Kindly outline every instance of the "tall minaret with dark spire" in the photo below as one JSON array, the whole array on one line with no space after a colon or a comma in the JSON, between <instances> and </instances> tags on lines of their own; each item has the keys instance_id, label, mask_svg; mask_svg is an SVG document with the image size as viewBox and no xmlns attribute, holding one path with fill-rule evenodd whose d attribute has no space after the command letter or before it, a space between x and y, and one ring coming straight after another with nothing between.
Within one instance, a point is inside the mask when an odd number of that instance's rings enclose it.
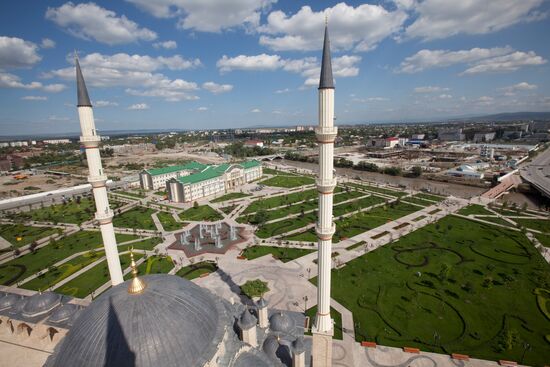
<instances>
[{"instance_id":1,"label":"tall minaret with dark spire","mask_svg":"<svg viewBox=\"0 0 550 367\"><path fill-rule=\"evenodd\" d=\"M96 131L92 107L81 70L77 56L75 58L76 70L77 92L78 101L77 106L81 129L80 143L85 147L89 171L88 181L92 186L96 209L95 218L99 223L105 250L112 285L114 286L123 282L122 272L118 252L114 229L112 224L113 212L109 206L106 185L107 177L103 171L99 149L99 145L101 140Z\"/></svg>"},{"instance_id":2,"label":"tall minaret with dark spire","mask_svg":"<svg viewBox=\"0 0 550 367\"><path fill-rule=\"evenodd\" d=\"M333 222L333 193L336 183L333 173L333 159L334 143L337 133L337 129L334 125L334 83L332 73L329 34L327 24L325 27L324 42L318 96L319 125L316 129L316 136L319 147L319 176L317 180L317 185L319 196L318 221L316 227L316 231L318 239L318 274L317 297L317 314L312 330L313 339L312 352L312 367L324 367L331 366L332 350L333 322L330 315L331 261L332 237L335 231L335 226Z\"/></svg>"}]
</instances>

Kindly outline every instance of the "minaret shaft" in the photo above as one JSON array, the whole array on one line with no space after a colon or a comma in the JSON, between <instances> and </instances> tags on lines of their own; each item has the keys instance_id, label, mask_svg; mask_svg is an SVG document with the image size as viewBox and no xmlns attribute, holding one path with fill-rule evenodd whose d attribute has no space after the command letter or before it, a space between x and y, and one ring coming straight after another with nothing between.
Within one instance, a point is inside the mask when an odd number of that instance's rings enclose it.
<instances>
[{"instance_id":1,"label":"minaret shaft","mask_svg":"<svg viewBox=\"0 0 550 367\"><path fill-rule=\"evenodd\" d=\"M76 64L77 68L78 106L78 111L81 129L81 134L80 141L85 149L89 172L88 180L91 184L96 207L96 211L95 218L99 223L105 250L112 285L114 286L123 282L123 278L122 273L115 234L112 222L113 213L109 205L106 185L107 177L104 173L99 150L100 138L96 131L93 112L81 72L77 59Z\"/></svg>"}]
</instances>

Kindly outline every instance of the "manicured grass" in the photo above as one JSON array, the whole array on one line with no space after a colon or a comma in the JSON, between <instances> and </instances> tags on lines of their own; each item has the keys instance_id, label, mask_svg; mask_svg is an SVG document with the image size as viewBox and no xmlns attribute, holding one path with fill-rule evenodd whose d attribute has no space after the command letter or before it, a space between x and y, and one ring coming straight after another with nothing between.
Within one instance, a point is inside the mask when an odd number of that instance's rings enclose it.
<instances>
[{"instance_id":1,"label":"manicured grass","mask_svg":"<svg viewBox=\"0 0 550 367\"><path fill-rule=\"evenodd\" d=\"M245 197L251 196L251 195L243 193L237 192L232 192L234 193L229 193L220 197L210 201L210 202L215 203L231 200L239 199Z\"/></svg>"},{"instance_id":2,"label":"manicured grass","mask_svg":"<svg viewBox=\"0 0 550 367\"><path fill-rule=\"evenodd\" d=\"M367 242L364 241L360 241L355 244L351 246L346 248L348 250L353 250L362 246Z\"/></svg>"},{"instance_id":3,"label":"manicured grass","mask_svg":"<svg viewBox=\"0 0 550 367\"><path fill-rule=\"evenodd\" d=\"M342 318L340 313L331 307L330 312L331 317L334 321L334 333L333 338L337 340L342 340L343 337L342 332ZM317 311L317 306L314 306L306 311L305 315L310 317L310 329L314 322ZM310 331L306 331L305 334L308 335L312 335Z\"/></svg>"},{"instance_id":4,"label":"manicured grass","mask_svg":"<svg viewBox=\"0 0 550 367\"><path fill-rule=\"evenodd\" d=\"M230 205L232 206L228 206L221 208L219 209L226 214L227 215L228 215L238 206L236 205Z\"/></svg>"},{"instance_id":5,"label":"manicured grass","mask_svg":"<svg viewBox=\"0 0 550 367\"><path fill-rule=\"evenodd\" d=\"M296 187L313 184L315 183L314 179L310 177L302 176L276 176L260 182L258 183L268 186L280 187L287 188L291 188Z\"/></svg>"},{"instance_id":6,"label":"manicured grass","mask_svg":"<svg viewBox=\"0 0 550 367\"><path fill-rule=\"evenodd\" d=\"M113 220L113 224L115 227L128 228L142 229L147 230L155 230L157 229L155 225L151 216L155 211L152 209L138 206L127 211L121 214L115 216Z\"/></svg>"},{"instance_id":7,"label":"manicured grass","mask_svg":"<svg viewBox=\"0 0 550 367\"><path fill-rule=\"evenodd\" d=\"M345 238L349 238L382 225L388 222L405 216L419 210L417 206L403 202L396 204L395 203L374 208L368 211L359 213L336 221L336 232L334 236L334 242L337 242Z\"/></svg>"},{"instance_id":8,"label":"manicured grass","mask_svg":"<svg viewBox=\"0 0 550 367\"><path fill-rule=\"evenodd\" d=\"M388 195L391 196L398 197L402 197L406 195L407 195L407 193L403 191L392 190L390 189L363 184L350 183L346 183L346 185L357 188Z\"/></svg>"},{"instance_id":9,"label":"manicured grass","mask_svg":"<svg viewBox=\"0 0 550 367\"><path fill-rule=\"evenodd\" d=\"M419 198L411 197L402 198L404 199L402 200L411 203L420 205L424 207L431 206L429 205L434 205L434 203L429 201L424 200Z\"/></svg>"},{"instance_id":10,"label":"manicured grass","mask_svg":"<svg viewBox=\"0 0 550 367\"><path fill-rule=\"evenodd\" d=\"M514 218L512 220L524 227L531 229L537 230L544 233L549 233L550 235L550 219L532 219Z\"/></svg>"},{"instance_id":11,"label":"manicured grass","mask_svg":"<svg viewBox=\"0 0 550 367\"><path fill-rule=\"evenodd\" d=\"M471 204L463 208L458 211L458 214L467 215L494 215L494 213L486 209L484 206L476 204Z\"/></svg>"},{"instance_id":12,"label":"manicured grass","mask_svg":"<svg viewBox=\"0 0 550 367\"><path fill-rule=\"evenodd\" d=\"M264 175L265 174L279 175L286 176L298 176L296 175L298 174L285 171L277 170L269 168L265 168L265 166L262 170Z\"/></svg>"},{"instance_id":13,"label":"manicured grass","mask_svg":"<svg viewBox=\"0 0 550 367\"><path fill-rule=\"evenodd\" d=\"M289 236L285 236L283 240L298 241L311 242L315 243L319 240L318 239L313 228L303 232L300 232Z\"/></svg>"},{"instance_id":14,"label":"manicured grass","mask_svg":"<svg viewBox=\"0 0 550 367\"><path fill-rule=\"evenodd\" d=\"M475 216L475 218L489 222L506 226L512 226L514 225L501 218L495 216L485 217Z\"/></svg>"},{"instance_id":15,"label":"manicured grass","mask_svg":"<svg viewBox=\"0 0 550 367\"><path fill-rule=\"evenodd\" d=\"M534 235L539 241L543 246L548 247L550 248L550 235L538 234L534 234Z\"/></svg>"},{"instance_id":16,"label":"manicured grass","mask_svg":"<svg viewBox=\"0 0 550 367\"><path fill-rule=\"evenodd\" d=\"M37 227L27 226L20 224L2 224L0 227L0 236L9 242L13 245L17 247L21 247L29 244L40 239L51 235L56 234L63 231L61 229L44 227Z\"/></svg>"},{"instance_id":17,"label":"manicured grass","mask_svg":"<svg viewBox=\"0 0 550 367\"><path fill-rule=\"evenodd\" d=\"M167 192L163 190L158 191L154 192L154 194L164 197L167 196Z\"/></svg>"},{"instance_id":18,"label":"manicured grass","mask_svg":"<svg viewBox=\"0 0 550 367\"><path fill-rule=\"evenodd\" d=\"M272 254L273 257L285 263L306 255L316 250L302 249L290 248L278 247L258 246L254 246L245 249L241 255L245 257L249 260L255 259L269 254Z\"/></svg>"},{"instance_id":19,"label":"manicured grass","mask_svg":"<svg viewBox=\"0 0 550 367\"><path fill-rule=\"evenodd\" d=\"M138 275L161 274L166 274L173 269L174 265L171 257L167 256L154 255L149 257L142 263L138 267ZM131 272L124 276L125 281L132 278Z\"/></svg>"},{"instance_id":20,"label":"manicured grass","mask_svg":"<svg viewBox=\"0 0 550 367\"><path fill-rule=\"evenodd\" d=\"M159 212L158 211L157 216L163 227L165 231L173 231L178 230L182 228L182 223L177 222L173 216L172 213L163 212Z\"/></svg>"},{"instance_id":21,"label":"manicured grass","mask_svg":"<svg viewBox=\"0 0 550 367\"><path fill-rule=\"evenodd\" d=\"M91 269L76 277L62 286L56 289L55 292L78 298L84 298L102 286L110 280L107 262L103 260L103 262L95 266ZM130 265L130 258L129 254L120 255L121 266L123 271ZM134 258L137 262L143 255L139 253L134 253Z\"/></svg>"},{"instance_id":22,"label":"manicured grass","mask_svg":"<svg viewBox=\"0 0 550 367\"><path fill-rule=\"evenodd\" d=\"M241 292L251 299L257 297L264 296L262 295L270 290L266 282L256 279L254 280L250 280L245 283L241 286Z\"/></svg>"},{"instance_id":23,"label":"manicured grass","mask_svg":"<svg viewBox=\"0 0 550 367\"><path fill-rule=\"evenodd\" d=\"M80 224L85 221L93 219L95 211L96 211L93 199L84 198L78 203L74 200L66 204L60 204L48 206L43 208L35 209L29 212L19 213L16 215L18 218L29 219L36 221L60 223L67 223ZM111 205L113 210L117 205Z\"/></svg>"},{"instance_id":24,"label":"manicured grass","mask_svg":"<svg viewBox=\"0 0 550 367\"><path fill-rule=\"evenodd\" d=\"M48 289L66 278L79 271L90 264L104 256L104 251L91 251L70 260L58 267L54 267L43 274L22 285L21 288L39 291Z\"/></svg>"},{"instance_id":25,"label":"manicured grass","mask_svg":"<svg viewBox=\"0 0 550 367\"><path fill-rule=\"evenodd\" d=\"M370 195L370 196L338 205L333 206L333 215L336 217L355 211L369 207L375 205L383 203L386 200L376 195Z\"/></svg>"},{"instance_id":26,"label":"manicured grass","mask_svg":"<svg viewBox=\"0 0 550 367\"><path fill-rule=\"evenodd\" d=\"M255 235L261 238L266 238L285 233L294 230L301 228L315 222L317 220L317 216L315 212L312 212L299 217L292 218L269 223L259 228L256 232Z\"/></svg>"},{"instance_id":27,"label":"manicured grass","mask_svg":"<svg viewBox=\"0 0 550 367\"><path fill-rule=\"evenodd\" d=\"M155 246L162 242L162 239L157 237L151 237L153 238L149 238L142 240L144 241L135 242L127 245L123 245L119 247L119 251L126 251L128 247L129 248L151 251L153 250Z\"/></svg>"},{"instance_id":28,"label":"manicured grass","mask_svg":"<svg viewBox=\"0 0 550 367\"><path fill-rule=\"evenodd\" d=\"M0 284L5 285L10 285L22 280L39 271L43 270L73 254L98 248L102 246L102 241L100 231L81 231L56 241L36 250L34 253L29 253L10 261L0 265ZM116 238L118 243L140 238L136 236L125 234L116 234Z\"/></svg>"},{"instance_id":29,"label":"manicured grass","mask_svg":"<svg viewBox=\"0 0 550 367\"><path fill-rule=\"evenodd\" d=\"M144 191L115 191L112 193L121 194L119 195L127 196L133 198L141 199L146 197L146 195Z\"/></svg>"},{"instance_id":30,"label":"manicured grass","mask_svg":"<svg viewBox=\"0 0 550 367\"><path fill-rule=\"evenodd\" d=\"M216 264L211 262L204 261L195 264L189 265L180 269L176 274L176 275L186 279L191 280L200 277L201 275L216 272L218 268Z\"/></svg>"},{"instance_id":31,"label":"manicured grass","mask_svg":"<svg viewBox=\"0 0 550 367\"><path fill-rule=\"evenodd\" d=\"M421 199L425 199L437 202L441 202L441 201L445 200L445 197L433 194L421 193L419 193L413 196Z\"/></svg>"},{"instance_id":32,"label":"manicured grass","mask_svg":"<svg viewBox=\"0 0 550 367\"><path fill-rule=\"evenodd\" d=\"M550 330L550 321L537 306L536 288L550 290L550 267L522 233L483 224L454 216L448 216L435 223L413 232L394 242L349 262L343 268L332 271L332 297L353 313L357 341L370 340L380 344L398 347L408 346L441 353L463 353L475 358L498 360L502 359L521 361L525 342L532 347L525 354L524 364L543 366L550 358L550 343L544 339Z\"/></svg>"},{"instance_id":33,"label":"manicured grass","mask_svg":"<svg viewBox=\"0 0 550 367\"><path fill-rule=\"evenodd\" d=\"M215 221L223 219L221 215L211 207L207 205L201 205L203 206L194 207L186 210L179 215L182 220L193 221Z\"/></svg>"},{"instance_id":34,"label":"manicured grass","mask_svg":"<svg viewBox=\"0 0 550 367\"><path fill-rule=\"evenodd\" d=\"M317 198L319 192L315 189L311 189L300 192L297 192L290 194L274 196L266 199L259 199L253 202L244 210L243 214L253 213L261 208L266 209L270 209L285 205L292 204L298 202Z\"/></svg>"}]
</instances>

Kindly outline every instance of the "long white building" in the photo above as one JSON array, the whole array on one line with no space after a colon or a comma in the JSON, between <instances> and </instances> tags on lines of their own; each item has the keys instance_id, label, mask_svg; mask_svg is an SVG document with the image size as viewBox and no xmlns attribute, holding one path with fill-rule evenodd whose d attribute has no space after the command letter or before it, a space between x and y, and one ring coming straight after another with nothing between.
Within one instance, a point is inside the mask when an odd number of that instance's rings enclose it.
<instances>
[{"instance_id":1,"label":"long white building","mask_svg":"<svg viewBox=\"0 0 550 367\"><path fill-rule=\"evenodd\" d=\"M196 162L191 162L184 165L180 165L158 168L145 170L140 173L140 185L143 190L153 190L164 189L166 186L166 182L171 179L176 179L180 177L189 175L203 170L209 166Z\"/></svg>"},{"instance_id":2,"label":"long white building","mask_svg":"<svg viewBox=\"0 0 550 367\"><path fill-rule=\"evenodd\" d=\"M263 170L260 162L254 160L235 164L226 164L205 166L200 170L196 170L194 173L182 175L168 179L165 185L169 200L175 202L191 202L206 197L226 192L248 183L256 180L262 177ZM172 173L165 173L164 175L172 175Z\"/></svg>"}]
</instances>

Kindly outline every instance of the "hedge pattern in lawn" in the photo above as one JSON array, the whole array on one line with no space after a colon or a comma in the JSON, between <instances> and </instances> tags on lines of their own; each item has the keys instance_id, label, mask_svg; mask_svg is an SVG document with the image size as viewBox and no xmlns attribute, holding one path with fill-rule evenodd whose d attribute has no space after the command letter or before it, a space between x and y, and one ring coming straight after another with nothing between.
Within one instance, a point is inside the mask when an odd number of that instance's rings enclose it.
<instances>
[{"instance_id":1,"label":"hedge pattern in lawn","mask_svg":"<svg viewBox=\"0 0 550 367\"><path fill-rule=\"evenodd\" d=\"M270 254L275 258L285 263L306 255L310 253L315 251L315 250L291 248L289 247L282 247L260 246L254 246L246 248L241 255L250 260L254 259Z\"/></svg>"},{"instance_id":2,"label":"hedge pattern in lawn","mask_svg":"<svg viewBox=\"0 0 550 367\"><path fill-rule=\"evenodd\" d=\"M251 299L255 297L260 297L264 294L270 290L266 282L256 279L254 280L250 280L245 283L240 287L242 293Z\"/></svg>"},{"instance_id":3,"label":"hedge pattern in lawn","mask_svg":"<svg viewBox=\"0 0 550 367\"><path fill-rule=\"evenodd\" d=\"M138 206L123 213L116 215L113 220L113 224L115 227L128 228L148 230L155 230L157 229L151 216L155 211L149 208Z\"/></svg>"},{"instance_id":4,"label":"hedge pattern in lawn","mask_svg":"<svg viewBox=\"0 0 550 367\"><path fill-rule=\"evenodd\" d=\"M222 215L218 213L218 212L208 205L201 205L203 206L193 207L186 210L179 215L182 220L191 221L215 221L223 219Z\"/></svg>"},{"instance_id":5,"label":"hedge pattern in lawn","mask_svg":"<svg viewBox=\"0 0 550 367\"><path fill-rule=\"evenodd\" d=\"M0 226L0 236L16 247L21 247L32 243L45 237L55 234L62 233L62 230L57 228L27 226L20 224L4 224Z\"/></svg>"}]
</instances>

